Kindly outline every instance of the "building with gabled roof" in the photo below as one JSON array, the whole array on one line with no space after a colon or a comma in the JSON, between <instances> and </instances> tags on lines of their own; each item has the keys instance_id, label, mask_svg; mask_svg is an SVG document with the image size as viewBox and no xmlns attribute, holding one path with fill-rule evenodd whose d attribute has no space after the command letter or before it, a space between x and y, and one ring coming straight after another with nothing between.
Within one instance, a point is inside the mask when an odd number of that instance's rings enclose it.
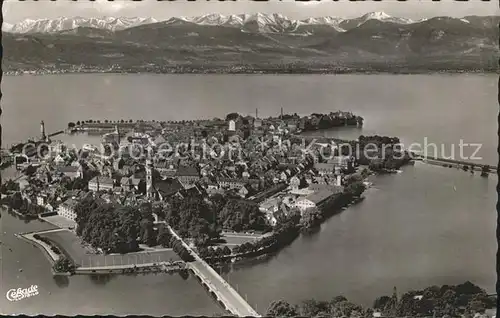
<instances>
[{"instance_id":1,"label":"building with gabled roof","mask_svg":"<svg viewBox=\"0 0 500 318\"><path fill-rule=\"evenodd\" d=\"M183 190L184 190L184 188L182 184L178 179L174 178L167 178L169 179L161 180L157 180L154 185L156 194L160 200L165 200L165 199L174 195Z\"/></svg>"},{"instance_id":2,"label":"building with gabled roof","mask_svg":"<svg viewBox=\"0 0 500 318\"><path fill-rule=\"evenodd\" d=\"M95 177L89 181L88 188L91 191L106 191L113 190L114 186L114 181L112 178L100 176Z\"/></svg>"},{"instance_id":3,"label":"building with gabled roof","mask_svg":"<svg viewBox=\"0 0 500 318\"><path fill-rule=\"evenodd\" d=\"M330 191L326 190L321 190L323 191L314 192L298 200L297 201L295 205L297 207L302 211L305 211L306 209L311 208L317 207L328 199L334 195L334 193Z\"/></svg>"},{"instance_id":4,"label":"building with gabled roof","mask_svg":"<svg viewBox=\"0 0 500 318\"><path fill-rule=\"evenodd\" d=\"M193 166L188 166L180 165L177 170L175 175L179 180L182 184L184 187L189 186L197 182L200 178L200 174L197 168Z\"/></svg>"},{"instance_id":5,"label":"building with gabled roof","mask_svg":"<svg viewBox=\"0 0 500 318\"><path fill-rule=\"evenodd\" d=\"M58 213L59 215L64 217L73 221L75 221L77 216L76 213L75 208L78 203L75 199L71 198L69 198L69 199L60 204L58 209Z\"/></svg>"},{"instance_id":6,"label":"building with gabled roof","mask_svg":"<svg viewBox=\"0 0 500 318\"><path fill-rule=\"evenodd\" d=\"M83 169L81 165L76 166L72 165L70 166L57 166L57 171L65 176L70 178L72 179L79 178L83 177Z\"/></svg>"}]
</instances>

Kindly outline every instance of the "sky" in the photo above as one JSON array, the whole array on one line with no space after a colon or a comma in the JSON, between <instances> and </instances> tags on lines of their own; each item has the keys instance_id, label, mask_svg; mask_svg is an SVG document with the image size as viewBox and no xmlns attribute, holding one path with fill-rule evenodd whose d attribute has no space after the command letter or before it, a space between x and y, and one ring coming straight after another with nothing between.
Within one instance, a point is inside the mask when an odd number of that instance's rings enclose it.
<instances>
[{"instance_id":1,"label":"sky","mask_svg":"<svg viewBox=\"0 0 500 318\"><path fill-rule=\"evenodd\" d=\"M476 0L461 2L450 0L443 0L439 2L434 2L430 0L409 0L405 2L399 2L395 0L352 2L347 0L331 1L316 1L308 3L295 2L291 0L271 0L267 2L254 2L249 0L229 1L203 1L189 2L185 0L169 1L144 0L140 2L133 2L129 0L116 0L112 2L104 0L97 0L93 2L86 0L72 1L66 0L50 1L46 0L36 1L5 0L3 4L3 11L4 21L10 23L16 23L26 19L39 19L64 17L99 17L104 16L123 17L152 17L158 20L165 20L174 16L197 16L212 13L228 14L255 13L280 13L293 19L302 19L310 17L329 16L336 16L346 18L358 17L369 12L382 11L392 16L403 17L417 19L439 16L463 17L469 15L500 15L499 2L495 0L487 2Z\"/></svg>"}]
</instances>

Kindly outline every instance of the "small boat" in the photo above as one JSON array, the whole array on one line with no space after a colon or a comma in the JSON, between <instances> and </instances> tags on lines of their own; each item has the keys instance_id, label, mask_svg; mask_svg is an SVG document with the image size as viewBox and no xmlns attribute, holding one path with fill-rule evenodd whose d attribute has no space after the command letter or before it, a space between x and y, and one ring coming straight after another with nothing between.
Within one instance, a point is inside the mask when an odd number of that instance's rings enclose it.
<instances>
[{"instance_id":1,"label":"small boat","mask_svg":"<svg viewBox=\"0 0 500 318\"><path fill-rule=\"evenodd\" d=\"M456 186L453 186L455 192L456 190L457 192L457 190Z\"/></svg>"},{"instance_id":2,"label":"small boat","mask_svg":"<svg viewBox=\"0 0 500 318\"><path fill-rule=\"evenodd\" d=\"M20 272L24 271L20 268L19 271Z\"/></svg>"}]
</instances>

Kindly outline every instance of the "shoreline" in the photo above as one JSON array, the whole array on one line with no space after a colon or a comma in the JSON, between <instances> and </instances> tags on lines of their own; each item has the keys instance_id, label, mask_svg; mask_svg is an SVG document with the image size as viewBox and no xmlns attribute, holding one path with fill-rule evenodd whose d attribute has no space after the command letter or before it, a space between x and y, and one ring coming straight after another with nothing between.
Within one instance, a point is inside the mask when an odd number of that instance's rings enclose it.
<instances>
[{"instance_id":1,"label":"shoreline","mask_svg":"<svg viewBox=\"0 0 500 318\"><path fill-rule=\"evenodd\" d=\"M60 257L60 256L53 252L50 247L44 242L38 240L33 237L38 233L43 233L48 231L41 231L39 232L34 232L22 233L14 234L14 236L39 248L44 254L51 264L52 266Z\"/></svg>"},{"instance_id":2,"label":"shoreline","mask_svg":"<svg viewBox=\"0 0 500 318\"><path fill-rule=\"evenodd\" d=\"M344 205L335 207L335 200L327 203L325 207L320 207L323 209L323 217L319 223L309 228L305 228L298 226L296 227L295 232L289 239L281 242L278 241L274 244L262 247L255 251L233 254L225 256L220 259L213 262L211 258L203 259L212 266L219 267L226 264L237 264L237 265L258 260L280 252L284 248L292 243L303 234L315 233L321 226L323 224L332 217L340 214L347 210L350 207L364 201L364 196L359 198L354 198Z\"/></svg>"},{"instance_id":3,"label":"shoreline","mask_svg":"<svg viewBox=\"0 0 500 318\"><path fill-rule=\"evenodd\" d=\"M418 70L401 72L395 71L378 71L374 70L366 71L359 70L347 71L331 71L319 70L297 71L269 70L241 71L232 71L205 70L199 69L192 71L184 71L180 72L174 71L155 72L147 71L126 71L104 70L75 71L69 70L64 70L52 72L43 71L41 72L29 70L19 71L8 71L4 72L3 76L15 76L32 75L36 76L49 75L82 74L101 74L124 75L138 74L147 75L435 75L476 74L500 74L498 70L494 69L488 70L481 69L475 70Z\"/></svg>"}]
</instances>

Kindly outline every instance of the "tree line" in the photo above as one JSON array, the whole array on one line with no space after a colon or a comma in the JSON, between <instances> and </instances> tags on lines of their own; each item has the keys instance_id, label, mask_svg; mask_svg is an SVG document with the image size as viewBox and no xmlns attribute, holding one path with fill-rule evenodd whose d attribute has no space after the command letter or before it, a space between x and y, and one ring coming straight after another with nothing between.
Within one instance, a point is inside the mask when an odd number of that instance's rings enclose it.
<instances>
[{"instance_id":1,"label":"tree line","mask_svg":"<svg viewBox=\"0 0 500 318\"><path fill-rule=\"evenodd\" d=\"M26 217L37 217L41 213L45 212L44 207L31 203L26 199L21 196L23 195L19 192L15 192L14 194L5 196L4 198L0 199L1 204L7 206L12 209L16 210L19 213Z\"/></svg>"},{"instance_id":2,"label":"tree line","mask_svg":"<svg viewBox=\"0 0 500 318\"><path fill-rule=\"evenodd\" d=\"M343 296L338 296L329 301L321 301L313 299L306 300L297 305L291 304L283 300L273 301L267 311L267 316L276 317L293 317L297 316L318 317L350 317L357 318L372 317L375 311L380 313L382 317L472 317L476 314L484 314L486 309L490 309L496 307L496 300L489 297L485 290L468 281L462 284L456 285L432 286L421 290L409 291L399 297L395 286L392 296L382 296L377 298L371 308L365 308L349 301Z\"/></svg>"}]
</instances>

